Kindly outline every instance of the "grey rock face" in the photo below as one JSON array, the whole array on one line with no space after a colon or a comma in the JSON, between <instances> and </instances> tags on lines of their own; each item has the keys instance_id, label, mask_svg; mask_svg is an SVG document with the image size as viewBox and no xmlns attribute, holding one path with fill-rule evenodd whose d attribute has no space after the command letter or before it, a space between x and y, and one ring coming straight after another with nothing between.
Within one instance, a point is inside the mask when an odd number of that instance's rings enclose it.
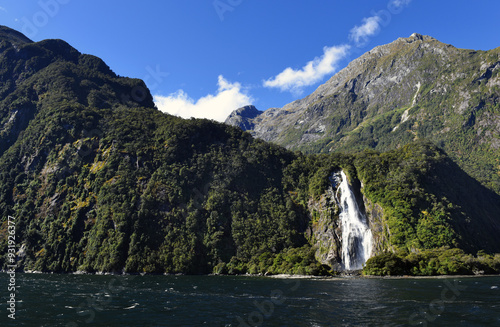
<instances>
[{"instance_id":1,"label":"grey rock face","mask_svg":"<svg viewBox=\"0 0 500 327\"><path fill-rule=\"evenodd\" d=\"M428 139L446 151L463 169L486 185L500 193L500 176L488 168L495 164L491 155L479 148L489 147L498 152L500 141L500 48L487 51L478 51L459 49L430 37L414 33L409 38L400 38L389 44L376 47L353 61L310 95L280 108L270 108L254 118L244 118L245 128L255 137L270 141L294 150L299 150L309 153L326 153L336 151L358 151L366 149L385 151L398 148L418 139ZM233 113L232 120L237 119L237 113ZM473 154L464 159L465 152ZM478 164L482 167L478 169L472 167ZM477 173L490 170L489 174Z\"/></svg>"},{"instance_id":2,"label":"grey rock face","mask_svg":"<svg viewBox=\"0 0 500 327\"><path fill-rule=\"evenodd\" d=\"M262 112L258 110L255 106L249 105L236 110L227 118L225 122L226 124L238 127L245 131L253 129L254 127L253 119L261 114Z\"/></svg>"},{"instance_id":3,"label":"grey rock face","mask_svg":"<svg viewBox=\"0 0 500 327\"><path fill-rule=\"evenodd\" d=\"M359 57L321 86L316 91L302 99L293 102L281 108L272 108L252 119L249 123L255 125L252 132L256 137L290 147L310 143L337 132L331 130L330 116L334 112L342 112L346 118L351 119L350 125L359 125L370 111L375 114L382 113L386 110L400 107L411 103L417 91L417 84L427 79L423 73L417 73L416 69L422 62L422 58L431 55L436 65L443 65L456 49L445 45L431 37L414 34L408 38L401 38L388 45L379 46ZM295 136L292 141L289 136L292 132ZM399 54L405 52L404 57Z\"/></svg>"},{"instance_id":4,"label":"grey rock face","mask_svg":"<svg viewBox=\"0 0 500 327\"><path fill-rule=\"evenodd\" d=\"M339 185L332 179L330 179L331 184L318 200L310 199L308 205L313 224L310 226L310 241L317 249L315 255L318 261L333 268L335 271L343 271L342 258L342 223L339 216L340 212L339 203ZM358 185L353 191L356 195L356 200L362 213L368 218L368 224L373 235L372 255L376 255L386 251L391 251L393 250L388 239L388 227L383 218L384 213L382 208L377 204L372 203L369 199L362 195L362 185Z\"/></svg>"}]
</instances>

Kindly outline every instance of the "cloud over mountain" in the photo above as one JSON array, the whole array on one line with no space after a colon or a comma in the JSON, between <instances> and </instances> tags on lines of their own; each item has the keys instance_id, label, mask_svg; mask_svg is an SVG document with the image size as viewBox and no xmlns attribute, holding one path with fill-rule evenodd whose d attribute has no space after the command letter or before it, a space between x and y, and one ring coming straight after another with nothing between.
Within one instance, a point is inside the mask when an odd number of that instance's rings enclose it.
<instances>
[{"instance_id":1,"label":"cloud over mountain","mask_svg":"<svg viewBox=\"0 0 500 327\"><path fill-rule=\"evenodd\" d=\"M156 105L161 111L184 118L206 118L223 122L234 109L250 104L255 100L251 97L239 82L232 83L227 80L221 75L218 76L218 91L214 94L209 94L197 100L192 98L185 92L181 89L167 96L157 95L154 98Z\"/></svg>"}]
</instances>

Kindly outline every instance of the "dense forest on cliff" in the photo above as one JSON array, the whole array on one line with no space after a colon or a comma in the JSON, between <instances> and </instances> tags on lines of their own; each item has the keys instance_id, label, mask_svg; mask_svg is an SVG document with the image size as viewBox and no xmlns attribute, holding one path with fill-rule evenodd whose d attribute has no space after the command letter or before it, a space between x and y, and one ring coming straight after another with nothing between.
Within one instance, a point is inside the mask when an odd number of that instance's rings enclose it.
<instances>
[{"instance_id":1,"label":"dense forest on cliff","mask_svg":"<svg viewBox=\"0 0 500 327\"><path fill-rule=\"evenodd\" d=\"M382 152L399 148L416 140L428 140L444 150L463 170L500 195L500 48L483 51L460 49L425 35L414 34L406 38L400 38L388 44L379 46L360 56L312 93L281 108L272 108L260 113L252 110L236 111L226 121L247 130L255 136L291 149L311 153L351 152L371 149Z\"/></svg>"},{"instance_id":2,"label":"dense forest on cliff","mask_svg":"<svg viewBox=\"0 0 500 327\"><path fill-rule=\"evenodd\" d=\"M8 216L15 217L17 261L20 269L50 272L207 273L267 273L332 274L332 267L318 260L314 239L315 214L309 204L321 199L330 186L329 175L340 169L346 171L352 183L366 200L379 206L383 214L377 253L410 253L439 248L458 248L470 254L500 252L500 245L496 240L500 227L500 197L463 172L444 152L428 142L420 141L386 153L367 151L345 154L304 155L258 139L237 128L206 120L185 120L162 113L155 108L151 95L142 81L116 76L100 58L81 54L62 40L49 40L33 43L9 28L0 28L0 254L0 267L7 267ZM338 212L330 218L338 219Z\"/></svg>"}]
</instances>

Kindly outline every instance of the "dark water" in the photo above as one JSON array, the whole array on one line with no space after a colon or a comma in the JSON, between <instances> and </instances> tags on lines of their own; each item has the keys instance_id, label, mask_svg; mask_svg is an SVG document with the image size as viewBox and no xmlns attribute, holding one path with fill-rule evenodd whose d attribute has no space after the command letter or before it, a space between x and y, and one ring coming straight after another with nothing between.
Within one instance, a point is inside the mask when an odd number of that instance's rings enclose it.
<instances>
[{"instance_id":1,"label":"dark water","mask_svg":"<svg viewBox=\"0 0 500 327\"><path fill-rule=\"evenodd\" d=\"M365 279L359 278L327 279L282 279L251 277L191 276L118 276L42 275L17 274L15 282L17 286L15 321L8 318L8 274L0 274L0 292L2 299L0 306L0 326L226 326L445 326L500 326L500 277L411 279Z\"/></svg>"}]
</instances>

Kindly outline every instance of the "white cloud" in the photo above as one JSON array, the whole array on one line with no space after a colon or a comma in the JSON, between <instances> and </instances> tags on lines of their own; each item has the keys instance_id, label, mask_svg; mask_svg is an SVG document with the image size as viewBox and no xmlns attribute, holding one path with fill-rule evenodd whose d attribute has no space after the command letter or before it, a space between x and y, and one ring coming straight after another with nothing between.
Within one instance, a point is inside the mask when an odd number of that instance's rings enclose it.
<instances>
[{"instance_id":1,"label":"white cloud","mask_svg":"<svg viewBox=\"0 0 500 327\"><path fill-rule=\"evenodd\" d=\"M354 42L358 46L364 46L367 42L369 37L377 33L380 29L381 17L377 15L367 18L363 18L363 24L360 26L356 26L351 29L349 36L350 40ZM401 0L394 0L397 1L403 1Z\"/></svg>"},{"instance_id":2,"label":"white cloud","mask_svg":"<svg viewBox=\"0 0 500 327\"><path fill-rule=\"evenodd\" d=\"M240 83L231 83L225 79L221 74L218 78L218 89L215 95L209 94L197 100L191 98L182 89L168 96L155 95L154 100L159 110L167 113L185 118L207 118L222 122L228 117L231 112L243 106L251 104L254 100L242 87Z\"/></svg>"},{"instance_id":3,"label":"white cloud","mask_svg":"<svg viewBox=\"0 0 500 327\"><path fill-rule=\"evenodd\" d=\"M263 86L270 88L278 88L282 91L290 91L296 95L300 95L304 87L316 84L326 76L331 74L337 70L338 62L347 56L351 46L346 44L337 46L325 47L323 55L307 63L303 68L299 69L287 68L274 77L264 81ZM413 0L390 0L388 7L389 11L385 10L375 13L371 17L363 18L361 26L354 26L350 31L349 35L349 39L354 46L361 47L367 44L370 37L378 33L382 27L388 24L387 17L390 21L391 14L398 14ZM384 22L384 15L386 20Z\"/></svg>"},{"instance_id":4,"label":"white cloud","mask_svg":"<svg viewBox=\"0 0 500 327\"><path fill-rule=\"evenodd\" d=\"M356 46L361 47L365 46L368 42L369 37L373 36L380 31L381 25L385 25L389 23L391 14L399 14L404 8L410 4L412 0L391 0L389 3L388 8L390 12L383 10L377 13L370 17L364 18L362 19L363 24L359 26L352 28L349 34L349 38ZM383 15L389 16L389 21L387 21L387 16L385 24L383 21Z\"/></svg>"},{"instance_id":5,"label":"white cloud","mask_svg":"<svg viewBox=\"0 0 500 327\"><path fill-rule=\"evenodd\" d=\"M398 7L403 7L409 5L412 0L392 0L391 3L393 6Z\"/></svg>"},{"instance_id":6,"label":"white cloud","mask_svg":"<svg viewBox=\"0 0 500 327\"><path fill-rule=\"evenodd\" d=\"M300 70L296 70L289 67L273 78L264 81L263 86L271 88L278 88L282 91L290 91L297 94L301 93L303 88L314 84L322 80L326 76L332 74L337 68L337 63L346 56L350 48L348 45L340 45L342 46L325 47L323 55L309 62Z\"/></svg>"}]
</instances>

